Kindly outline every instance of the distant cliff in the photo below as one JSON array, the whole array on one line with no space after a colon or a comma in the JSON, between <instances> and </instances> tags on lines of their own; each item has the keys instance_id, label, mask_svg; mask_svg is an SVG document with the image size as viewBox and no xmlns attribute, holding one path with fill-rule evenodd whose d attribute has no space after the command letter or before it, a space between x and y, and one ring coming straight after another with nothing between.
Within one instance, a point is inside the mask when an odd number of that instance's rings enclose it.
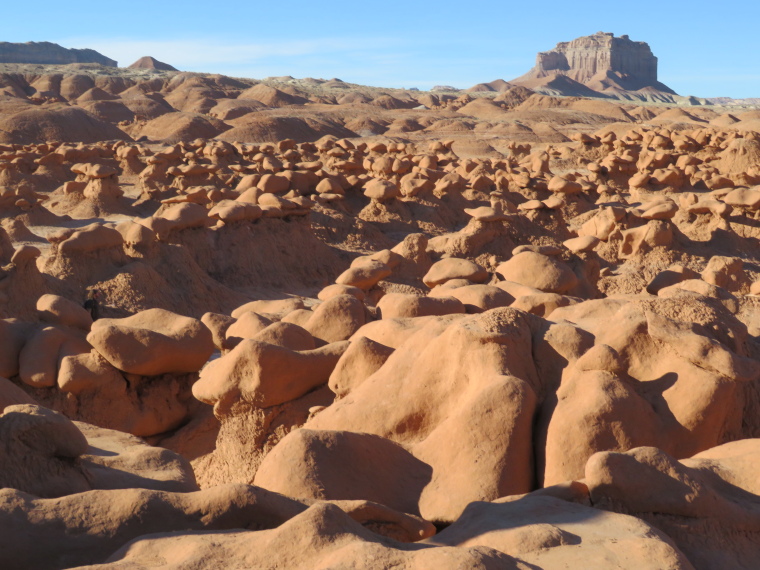
<instances>
[{"instance_id":1,"label":"distant cliff","mask_svg":"<svg viewBox=\"0 0 760 570\"><path fill-rule=\"evenodd\" d=\"M117 61L108 58L93 49L68 49L50 42L36 42L18 43L0 42L0 63L35 64L48 64L95 63L110 67L118 67Z\"/></svg>"},{"instance_id":2,"label":"distant cliff","mask_svg":"<svg viewBox=\"0 0 760 570\"><path fill-rule=\"evenodd\" d=\"M658 100L670 100L676 92L658 81L658 61L646 42L633 41L626 35L617 38L611 33L599 32L593 35L583 37L567 42L561 42L552 50L537 54L535 67L526 74L509 82L542 91L571 95L588 95L588 89L604 95L625 98L642 98Z\"/></svg>"}]
</instances>

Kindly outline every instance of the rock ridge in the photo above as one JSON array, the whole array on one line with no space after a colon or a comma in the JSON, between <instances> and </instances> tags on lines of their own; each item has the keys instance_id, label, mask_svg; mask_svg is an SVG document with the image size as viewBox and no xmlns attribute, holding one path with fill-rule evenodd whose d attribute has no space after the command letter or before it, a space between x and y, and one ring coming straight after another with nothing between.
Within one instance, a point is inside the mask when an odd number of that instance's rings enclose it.
<instances>
[{"instance_id":1,"label":"rock ridge","mask_svg":"<svg viewBox=\"0 0 760 570\"><path fill-rule=\"evenodd\" d=\"M0 42L0 63L41 64L95 63L110 67L118 67L117 61L111 59L92 49L69 49L50 42L30 42L22 43Z\"/></svg>"}]
</instances>

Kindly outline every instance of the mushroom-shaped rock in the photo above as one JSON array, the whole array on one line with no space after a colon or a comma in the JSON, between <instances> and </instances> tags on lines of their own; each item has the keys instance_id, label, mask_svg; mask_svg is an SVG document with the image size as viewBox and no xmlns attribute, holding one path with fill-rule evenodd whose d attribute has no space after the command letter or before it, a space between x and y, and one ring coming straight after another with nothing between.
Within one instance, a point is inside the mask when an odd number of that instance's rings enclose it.
<instances>
[{"instance_id":1,"label":"mushroom-shaped rock","mask_svg":"<svg viewBox=\"0 0 760 570\"><path fill-rule=\"evenodd\" d=\"M330 177L323 178L316 186L315 191L319 194L332 194L341 195L345 194L345 191L336 178Z\"/></svg>"},{"instance_id":2,"label":"mushroom-shaped rock","mask_svg":"<svg viewBox=\"0 0 760 570\"><path fill-rule=\"evenodd\" d=\"M558 210L562 208L566 205L566 200L559 195L555 194L540 202L546 210Z\"/></svg>"},{"instance_id":3,"label":"mushroom-shaped rock","mask_svg":"<svg viewBox=\"0 0 760 570\"><path fill-rule=\"evenodd\" d=\"M366 321L366 313L364 304L352 295L344 295L335 296L317 306L310 317L301 325L315 337L329 343L349 339Z\"/></svg>"},{"instance_id":4,"label":"mushroom-shaped rock","mask_svg":"<svg viewBox=\"0 0 760 570\"><path fill-rule=\"evenodd\" d=\"M751 189L743 188L738 188L731 191L723 197L723 201L731 206L749 209L754 211L760 208L760 187L756 187Z\"/></svg>"},{"instance_id":5,"label":"mushroom-shaped rock","mask_svg":"<svg viewBox=\"0 0 760 570\"><path fill-rule=\"evenodd\" d=\"M44 294L37 301L36 307L41 319L48 322L60 325L73 327L85 330L89 330L93 322L90 313L80 305L60 296L51 294Z\"/></svg>"},{"instance_id":6,"label":"mushroom-shaped rock","mask_svg":"<svg viewBox=\"0 0 760 570\"><path fill-rule=\"evenodd\" d=\"M401 193L397 185L393 182L381 179L372 179L364 185L364 195L369 198L379 201L386 201L401 195Z\"/></svg>"},{"instance_id":7,"label":"mushroom-shaped rock","mask_svg":"<svg viewBox=\"0 0 760 570\"><path fill-rule=\"evenodd\" d=\"M355 267L351 267L342 273L336 280L336 284L355 287L363 290L367 290L392 273L392 269L386 264L382 262L372 260Z\"/></svg>"},{"instance_id":8,"label":"mushroom-shaped rock","mask_svg":"<svg viewBox=\"0 0 760 570\"><path fill-rule=\"evenodd\" d=\"M101 164L76 164L72 167L72 171L79 175L80 181L88 181L83 191L84 196L91 199L99 199L118 198L122 196L123 192L120 187L118 181L118 169L112 166Z\"/></svg>"},{"instance_id":9,"label":"mushroom-shaped rock","mask_svg":"<svg viewBox=\"0 0 760 570\"><path fill-rule=\"evenodd\" d=\"M172 231L198 227L203 227L208 226L211 222L205 207L197 204L187 202L185 203L175 204L169 207L159 215L148 219L143 222L161 238L165 238Z\"/></svg>"},{"instance_id":10,"label":"mushroom-shaped rock","mask_svg":"<svg viewBox=\"0 0 760 570\"><path fill-rule=\"evenodd\" d=\"M452 258L443 259L433 264L427 273L423 278L423 282L430 288L434 287L452 279L465 279L477 283L482 283L488 279L488 272L483 268L477 264L466 259L456 258Z\"/></svg>"},{"instance_id":11,"label":"mushroom-shaped rock","mask_svg":"<svg viewBox=\"0 0 760 570\"><path fill-rule=\"evenodd\" d=\"M256 220L262 216L262 211L261 207L255 204L230 200L222 200L213 207L208 213L209 218L219 219L225 222L251 221Z\"/></svg>"},{"instance_id":12,"label":"mushroom-shaped rock","mask_svg":"<svg viewBox=\"0 0 760 570\"><path fill-rule=\"evenodd\" d=\"M678 205L671 200L665 200L652 204L645 204L639 209L643 210L639 217L649 220L661 220L670 219L674 217L678 211Z\"/></svg>"},{"instance_id":13,"label":"mushroom-shaped rock","mask_svg":"<svg viewBox=\"0 0 760 570\"><path fill-rule=\"evenodd\" d=\"M148 247L156 241L156 234L152 230L145 226L132 220L127 220L118 224L115 229L121 233L125 244L135 247Z\"/></svg>"},{"instance_id":14,"label":"mushroom-shaped rock","mask_svg":"<svg viewBox=\"0 0 760 570\"><path fill-rule=\"evenodd\" d=\"M201 321L156 308L140 312L130 317L119 319L101 319L95 322L86 340L109 362L116 368L128 373L146 376L153 376L168 373L196 372L204 365L214 351L213 337L210 331Z\"/></svg>"},{"instance_id":15,"label":"mushroom-shaped rock","mask_svg":"<svg viewBox=\"0 0 760 570\"><path fill-rule=\"evenodd\" d=\"M28 265L41 255L40 250L36 247L26 244L17 248L14 252L11 258L11 263L17 267L24 267Z\"/></svg>"},{"instance_id":16,"label":"mushroom-shaped rock","mask_svg":"<svg viewBox=\"0 0 760 570\"><path fill-rule=\"evenodd\" d=\"M567 194L576 194L583 191L583 187L580 183L563 178L559 176L555 176L548 182L548 190L552 192Z\"/></svg>"},{"instance_id":17,"label":"mushroom-shaped rock","mask_svg":"<svg viewBox=\"0 0 760 570\"><path fill-rule=\"evenodd\" d=\"M373 262L380 262L385 264L392 269L398 266L404 259L399 253L388 249L384 249L368 255L355 258L351 263L351 267L358 267Z\"/></svg>"},{"instance_id":18,"label":"mushroom-shaped rock","mask_svg":"<svg viewBox=\"0 0 760 570\"><path fill-rule=\"evenodd\" d=\"M73 394L78 394L89 391L101 391L105 388L117 387L121 389L118 393L124 392L124 377L119 371L95 351L65 356L61 359L57 379L58 388L62 391Z\"/></svg>"},{"instance_id":19,"label":"mushroom-shaped rock","mask_svg":"<svg viewBox=\"0 0 760 570\"><path fill-rule=\"evenodd\" d=\"M550 257L529 251L524 251L498 266L496 272L509 281L515 282L535 288L545 292L558 293L564 293L575 287L578 283L578 278L569 266L554 257Z\"/></svg>"},{"instance_id":20,"label":"mushroom-shaped rock","mask_svg":"<svg viewBox=\"0 0 760 570\"><path fill-rule=\"evenodd\" d=\"M726 217L730 216L733 210L732 206L724 202L713 199L704 199L686 208L687 212L691 214L712 214L719 217Z\"/></svg>"},{"instance_id":21,"label":"mushroom-shaped rock","mask_svg":"<svg viewBox=\"0 0 760 570\"><path fill-rule=\"evenodd\" d=\"M481 222L492 222L506 220L507 216L502 212L491 206L483 206L475 208L465 208L464 212L475 220Z\"/></svg>"},{"instance_id":22,"label":"mushroom-shaped rock","mask_svg":"<svg viewBox=\"0 0 760 570\"><path fill-rule=\"evenodd\" d=\"M229 353L207 365L201 372L199 380L192 386L193 396L206 403L213 404L217 416L224 416L233 404L240 400L260 408L266 408L293 400L327 382L340 357L349 345L347 341L329 344L314 350L298 351L246 338Z\"/></svg>"},{"instance_id":23,"label":"mushroom-shaped rock","mask_svg":"<svg viewBox=\"0 0 760 570\"><path fill-rule=\"evenodd\" d=\"M564 246L573 253L578 253L584 251L588 251L592 250L600 243L600 239L592 235L583 236L569 239L563 242Z\"/></svg>"},{"instance_id":24,"label":"mushroom-shaped rock","mask_svg":"<svg viewBox=\"0 0 760 570\"><path fill-rule=\"evenodd\" d=\"M117 247L121 247L124 241L120 232L110 226L94 223L79 230L75 231L58 245L59 252L66 255L72 255Z\"/></svg>"}]
</instances>

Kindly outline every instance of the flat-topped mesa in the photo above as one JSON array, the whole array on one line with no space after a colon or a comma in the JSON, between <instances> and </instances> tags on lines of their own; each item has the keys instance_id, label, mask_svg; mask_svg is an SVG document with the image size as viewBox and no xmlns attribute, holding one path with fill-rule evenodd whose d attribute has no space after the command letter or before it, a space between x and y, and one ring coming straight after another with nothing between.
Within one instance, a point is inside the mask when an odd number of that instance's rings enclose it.
<instances>
[{"instance_id":1,"label":"flat-topped mesa","mask_svg":"<svg viewBox=\"0 0 760 570\"><path fill-rule=\"evenodd\" d=\"M552 95L567 95L594 96L589 90L609 96L629 98L631 93L641 91L634 97L649 96L661 101L672 100L673 90L658 81L658 61L646 42L633 41L626 35L615 37L613 33L598 32L594 35L581 37L568 42L560 42L553 50L538 53L535 67L526 74L510 82Z\"/></svg>"},{"instance_id":2,"label":"flat-topped mesa","mask_svg":"<svg viewBox=\"0 0 760 570\"><path fill-rule=\"evenodd\" d=\"M641 87L657 83L657 59L646 42L631 41L627 35L616 37L611 33L599 32L595 35L578 38L569 42L561 42L551 51L538 53L537 57L535 71L539 73L565 71L564 74L581 83L589 82L596 74L610 72L620 74L630 80L641 83Z\"/></svg>"},{"instance_id":3,"label":"flat-topped mesa","mask_svg":"<svg viewBox=\"0 0 760 570\"><path fill-rule=\"evenodd\" d=\"M118 67L117 61L108 58L93 49L68 49L52 42L32 42L20 43L0 42L0 63L27 64L41 64L62 65L74 63L95 63L110 67Z\"/></svg>"}]
</instances>

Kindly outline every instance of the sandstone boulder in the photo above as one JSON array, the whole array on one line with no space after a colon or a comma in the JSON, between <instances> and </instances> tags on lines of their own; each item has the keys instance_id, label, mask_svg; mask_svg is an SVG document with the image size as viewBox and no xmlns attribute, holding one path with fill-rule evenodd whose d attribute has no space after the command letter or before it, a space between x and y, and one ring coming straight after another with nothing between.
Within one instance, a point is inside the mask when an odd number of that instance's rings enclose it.
<instances>
[{"instance_id":1,"label":"sandstone boulder","mask_svg":"<svg viewBox=\"0 0 760 570\"><path fill-rule=\"evenodd\" d=\"M486 270L473 262L465 259L455 258L445 258L433 264L423 278L423 282L429 287L432 288L445 282L452 279L465 279L477 283L481 283L488 279L488 274Z\"/></svg>"},{"instance_id":2,"label":"sandstone boulder","mask_svg":"<svg viewBox=\"0 0 760 570\"><path fill-rule=\"evenodd\" d=\"M399 445L376 435L343 431L321 431L306 429L299 429L293 431L280 441L265 459L257 473L253 484L298 499L361 499L383 504L400 511L419 515L417 505L421 491L431 478L431 468L420 461Z\"/></svg>"},{"instance_id":3,"label":"sandstone boulder","mask_svg":"<svg viewBox=\"0 0 760 570\"><path fill-rule=\"evenodd\" d=\"M569 266L555 258L528 251L517 254L497 267L496 272L506 280L519 283L545 292L562 294L568 292L578 284L578 278Z\"/></svg>"},{"instance_id":4,"label":"sandstone boulder","mask_svg":"<svg viewBox=\"0 0 760 570\"><path fill-rule=\"evenodd\" d=\"M40 297L37 301L37 310L43 320L60 325L73 327L85 330L89 330L93 322L89 312L79 305L63 297L57 295L47 294Z\"/></svg>"},{"instance_id":5,"label":"sandstone boulder","mask_svg":"<svg viewBox=\"0 0 760 570\"><path fill-rule=\"evenodd\" d=\"M424 316L438 316L465 312L465 307L462 302L453 297L425 297L400 293L389 293L380 300L377 307L382 319L419 317Z\"/></svg>"},{"instance_id":6,"label":"sandstone boulder","mask_svg":"<svg viewBox=\"0 0 760 570\"><path fill-rule=\"evenodd\" d=\"M210 331L201 321L183 316L161 309L148 309L130 317L119 319L101 319L95 322L87 340L105 359L118 369L128 373L152 376L167 373L195 372L199 370L209 358L214 350L213 338Z\"/></svg>"},{"instance_id":7,"label":"sandstone boulder","mask_svg":"<svg viewBox=\"0 0 760 570\"><path fill-rule=\"evenodd\" d=\"M216 415L224 415L238 399L260 408L265 408L293 400L326 383L341 355L348 347L348 342L337 342L313 350L297 351L251 339L247 339L240 342L231 352L207 365L201 372L199 380L192 386L193 394L200 401L214 405Z\"/></svg>"}]
</instances>

